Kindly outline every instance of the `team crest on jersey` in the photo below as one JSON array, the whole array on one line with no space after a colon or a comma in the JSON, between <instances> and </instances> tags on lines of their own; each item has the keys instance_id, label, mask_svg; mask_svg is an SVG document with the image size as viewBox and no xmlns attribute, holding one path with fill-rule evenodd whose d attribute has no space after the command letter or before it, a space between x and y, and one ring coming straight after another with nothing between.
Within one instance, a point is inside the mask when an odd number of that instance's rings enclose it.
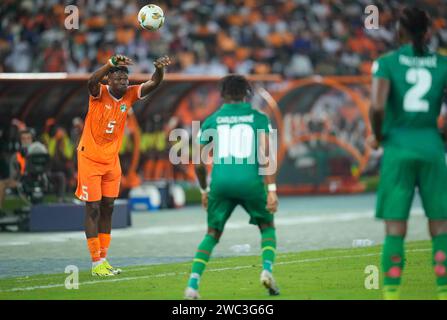
<instances>
[{"instance_id":1,"label":"team crest on jersey","mask_svg":"<svg viewBox=\"0 0 447 320\"><path fill-rule=\"evenodd\" d=\"M120 107L120 111L124 113L125 112L127 108L125 104L122 104Z\"/></svg>"}]
</instances>

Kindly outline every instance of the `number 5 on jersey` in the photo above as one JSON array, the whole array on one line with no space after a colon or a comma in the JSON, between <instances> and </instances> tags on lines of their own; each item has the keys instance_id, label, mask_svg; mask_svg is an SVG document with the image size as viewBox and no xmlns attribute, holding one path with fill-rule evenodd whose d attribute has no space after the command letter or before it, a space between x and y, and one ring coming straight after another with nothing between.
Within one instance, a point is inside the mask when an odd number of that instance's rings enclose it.
<instances>
[{"instance_id":1,"label":"number 5 on jersey","mask_svg":"<svg viewBox=\"0 0 447 320\"><path fill-rule=\"evenodd\" d=\"M82 193L80 197L80 200L88 201L88 195L87 186L83 185L82 188Z\"/></svg>"},{"instance_id":2,"label":"number 5 on jersey","mask_svg":"<svg viewBox=\"0 0 447 320\"><path fill-rule=\"evenodd\" d=\"M108 129L106 129L106 133L110 133L109 134L113 133L114 128L116 124L116 121L112 120L114 121L110 121L107 126Z\"/></svg>"}]
</instances>

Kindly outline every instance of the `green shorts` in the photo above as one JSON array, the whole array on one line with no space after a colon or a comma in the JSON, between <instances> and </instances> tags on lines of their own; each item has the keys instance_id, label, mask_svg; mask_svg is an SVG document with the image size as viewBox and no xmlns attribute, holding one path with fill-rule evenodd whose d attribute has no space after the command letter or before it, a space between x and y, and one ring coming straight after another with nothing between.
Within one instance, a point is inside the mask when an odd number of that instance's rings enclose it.
<instances>
[{"instance_id":1,"label":"green shorts","mask_svg":"<svg viewBox=\"0 0 447 320\"><path fill-rule=\"evenodd\" d=\"M390 220L407 220L413 199L415 188L418 187L425 213L429 219L447 219L447 172L446 159L444 153L440 152L434 152L433 155L420 155L404 149L400 149L392 147L386 147L383 156L381 166L376 208L376 217L381 219Z\"/></svg>"},{"instance_id":2,"label":"green shorts","mask_svg":"<svg viewBox=\"0 0 447 320\"><path fill-rule=\"evenodd\" d=\"M273 222L274 215L266 209L267 199L266 193L263 189L258 196L252 198L242 199L219 196L215 196L211 191L208 197L208 204L207 211L208 215L207 219L209 228L211 228L223 231L226 223L237 205L241 205L249 215L250 217L249 223L256 225L269 223Z\"/></svg>"}]
</instances>

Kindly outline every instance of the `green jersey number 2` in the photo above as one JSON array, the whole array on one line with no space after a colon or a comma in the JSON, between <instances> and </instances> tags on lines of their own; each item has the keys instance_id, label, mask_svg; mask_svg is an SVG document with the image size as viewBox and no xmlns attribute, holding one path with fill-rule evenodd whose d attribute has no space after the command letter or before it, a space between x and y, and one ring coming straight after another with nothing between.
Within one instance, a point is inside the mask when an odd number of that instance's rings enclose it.
<instances>
[{"instance_id":1,"label":"green jersey number 2","mask_svg":"<svg viewBox=\"0 0 447 320\"><path fill-rule=\"evenodd\" d=\"M254 132L253 128L249 125L245 124L237 124L233 126L227 125L217 125L218 137L218 147L219 145L218 154L219 158L225 158L231 155L232 157L239 158L247 158L251 155L254 138Z\"/></svg>"},{"instance_id":2,"label":"green jersey number 2","mask_svg":"<svg viewBox=\"0 0 447 320\"><path fill-rule=\"evenodd\" d=\"M403 109L407 112L429 112L429 101L422 99L425 95L430 89L432 84L432 78L431 74L427 69L423 68L409 68L406 74L406 82L413 85L406 93L404 97L403 105Z\"/></svg>"}]
</instances>

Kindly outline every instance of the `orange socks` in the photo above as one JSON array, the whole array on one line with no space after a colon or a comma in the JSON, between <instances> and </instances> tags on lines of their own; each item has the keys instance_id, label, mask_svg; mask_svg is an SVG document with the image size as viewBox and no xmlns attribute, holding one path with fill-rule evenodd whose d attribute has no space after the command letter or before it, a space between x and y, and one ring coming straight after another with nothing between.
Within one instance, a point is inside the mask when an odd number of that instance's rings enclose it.
<instances>
[{"instance_id":1,"label":"orange socks","mask_svg":"<svg viewBox=\"0 0 447 320\"><path fill-rule=\"evenodd\" d=\"M99 233L98 236L99 237L87 238L87 244L91 257L93 263L98 262L106 258L108 248L109 248L110 243L111 239L111 235L109 234L103 233Z\"/></svg>"},{"instance_id":2,"label":"orange socks","mask_svg":"<svg viewBox=\"0 0 447 320\"><path fill-rule=\"evenodd\" d=\"M101 259L105 259L107 254L107 251L109 247L111 239L111 234L103 233L99 233L98 235L100 246L100 257Z\"/></svg>"},{"instance_id":3,"label":"orange socks","mask_svg":"<svg viewBox=\"0 0 447 320\"><path fill-rule=\"evenodd\" d=\"M95 238L87 238L87 245L91 256L92 262L96 262L100 261L101 258L100 241L98 237L93 237Z\"/></svg>"}]
</instances>

